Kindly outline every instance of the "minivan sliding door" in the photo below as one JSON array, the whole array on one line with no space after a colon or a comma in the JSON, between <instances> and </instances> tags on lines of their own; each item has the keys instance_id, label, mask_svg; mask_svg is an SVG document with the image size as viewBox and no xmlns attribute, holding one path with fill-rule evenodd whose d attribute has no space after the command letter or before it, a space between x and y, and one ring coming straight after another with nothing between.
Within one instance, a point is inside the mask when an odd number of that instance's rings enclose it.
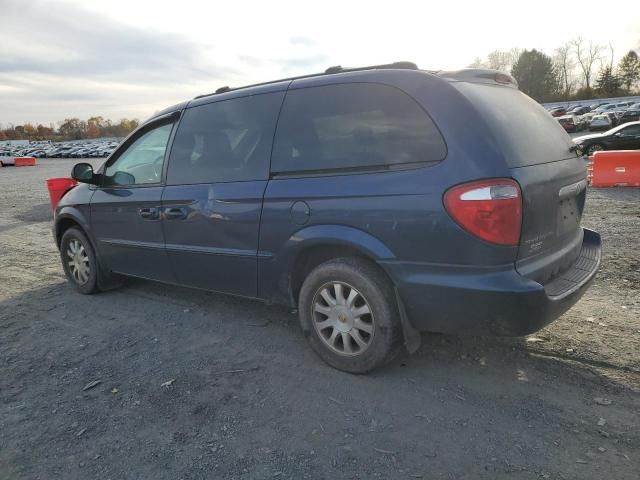
<instances>
[{"instance_id":1,"label":"minivan sliding door","mask_svg":"<svg viewBox=\"0 0 640 480\"><path fill-rule=\"evenodd\" d=\"M257 296L257 261L260 221L263 198L269 174L269 163L274 130L284 91L229 99L225 94L206 99L185 110L176 134L170 155L166 186L162 197L163 223L167 254L178 282L189 286L252 297Z\"/></svg>"}]
</instances>

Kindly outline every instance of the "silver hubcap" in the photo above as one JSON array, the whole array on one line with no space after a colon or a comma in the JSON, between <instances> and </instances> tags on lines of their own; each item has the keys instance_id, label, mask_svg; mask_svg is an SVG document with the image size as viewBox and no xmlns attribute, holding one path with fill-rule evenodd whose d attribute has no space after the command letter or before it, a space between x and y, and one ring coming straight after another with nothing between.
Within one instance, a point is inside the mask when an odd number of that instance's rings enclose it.
<instances>
[{"instance_id":1,"label":"silver hubcap","mask_svg":"<svg viewBox=\"0 0 640 480\"><path fill-rule=\"evenodd\" d=\"M364 352L371 344L375 331L374 319L369 305L364 296L353 287L343 282L330 282L319 288L312 303L312 315L314 327L322 340L331 350L344 355L358 355Z\"/></svg>"},{"instance_id":2,"label":"silver hubcap","mask_svg":"<svg viewBox=\"0 0 640 480\"><path fill-rule=\"evenodd\" d=\"M68 264L69 270L75 282L82 285L88 281L90 272L89 259L84 247L77 239L72 239L69 243L66 253L68 258Z\"/></svg>"}]
</instances>

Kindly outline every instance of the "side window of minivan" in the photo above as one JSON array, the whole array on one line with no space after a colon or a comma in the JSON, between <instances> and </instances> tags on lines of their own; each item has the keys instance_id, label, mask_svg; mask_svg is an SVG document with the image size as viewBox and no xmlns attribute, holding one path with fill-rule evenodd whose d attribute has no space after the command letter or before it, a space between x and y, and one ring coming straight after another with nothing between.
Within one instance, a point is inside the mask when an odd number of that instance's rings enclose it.
<instances>
[{"instance_id":1,"label":"side window of minivan","mask_svg":"<svg viewBox=\"0 0 640 480\"><path fill-rule=\"evenodd\" d=\"M372 83L349 83L296 89L288 91L281 113L276 134L272 159L272 173L315 171L319 172L440 161L446 156L446 145L438 129L425 111L416 101L400 90L391 86Z\"/></svg>"},{"instance_id":2,"label":"side window of minivan","mask_svg":"<svg viewBox=\"0 0 640 480\"><path fill-rule=\"evenodd\" d=\"M106 165L103 180L104 186L121 186L155 184L160 183L161 179L166 147L174 124L170 123L162 123L142 133L127 147Z\"/></svg>"},{"instance_id":3,"label":"side window of minivan","mask_svg":"<svg viewBox=\"0 0 640 480\"><path fill-rule=\"evenodd\" d=\"M284 91L219 101L189 108L183 113L171 150L166 184L173 185L256 180L267 180L269 173L269 161L274 130Z\"/></svg>"}]
</instances>

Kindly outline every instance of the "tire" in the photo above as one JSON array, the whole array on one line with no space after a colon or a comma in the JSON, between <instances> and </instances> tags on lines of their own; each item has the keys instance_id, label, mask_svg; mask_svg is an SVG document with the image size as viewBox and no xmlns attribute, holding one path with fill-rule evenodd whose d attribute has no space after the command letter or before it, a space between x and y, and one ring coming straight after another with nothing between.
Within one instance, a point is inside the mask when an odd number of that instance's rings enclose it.
<instances>
[{"instance_id":1,"label":"tire","mask_svg":"<svg viewBox=\"0 0 640 480\"><path fill-rule=\"evenodd\" d=\"M586 149L585 148L585 153L589 156L594 155L592 154L596 151L601 151L605 149L603 145L598 143L595 143L588 145Z\"/></svg>"},{"instance_id":2,"label":"tire","mask_svg":"<svg viewBox=\"0 0 640 480\"><path fill-rule=\"evenodd\" d=\"M366 373L391 361L398 353L402 344L402 330L394 292L390 281L376 266L367 261L354 258L338 258L319 265L305 279L299 294L299 317L304 334L316 354L332 367L350 373Z\"/></svg>"},{"instance_id":3,"label":"tire","mask_svg":"<svg viewBox=\"0 0 640 480\"><path fill-rule=\"evenodd\" d=\"M98 265L94 251L90 242L84 233L77 228L72 227L65 231L61 240L60 247L60 252L63 269L68 280L80 294L91 294L98 291Z\"/></svg>"}]
</instances>

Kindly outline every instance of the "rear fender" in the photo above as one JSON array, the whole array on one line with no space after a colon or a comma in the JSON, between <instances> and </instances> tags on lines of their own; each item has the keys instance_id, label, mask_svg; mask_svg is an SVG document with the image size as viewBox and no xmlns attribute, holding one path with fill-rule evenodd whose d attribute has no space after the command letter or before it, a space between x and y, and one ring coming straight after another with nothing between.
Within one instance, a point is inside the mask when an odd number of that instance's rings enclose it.
<instances>
[{"instance_id":1,"label":"rear fender","mask_svg":"<svg viewBox=\"0 0 640 480\"><path fill-rule=\"evenodd\" d=\"M275 252L260 252L259 275L259 296L270 302L283 303L295 309L295 302L292 294L291 279L296 267L296 262L304 252L317 247L343 247L347 250L356 251L361 255L374 261L385 260L392 260L396 257L387 246L370 234L356 228L338 225L314 225L299 230L283 243L279 251Z\"/></svg>"}]
</instances>

